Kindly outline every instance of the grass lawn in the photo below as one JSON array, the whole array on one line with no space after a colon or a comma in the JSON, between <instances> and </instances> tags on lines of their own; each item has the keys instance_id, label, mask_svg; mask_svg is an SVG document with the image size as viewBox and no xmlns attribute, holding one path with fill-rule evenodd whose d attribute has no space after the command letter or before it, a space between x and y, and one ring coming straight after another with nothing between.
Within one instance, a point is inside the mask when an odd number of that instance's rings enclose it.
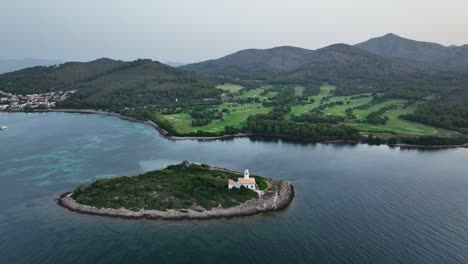
<instances>
[{"instance_id":1,"label":"grass lawn","mask_svg":"<svg viewBox=\"0 0 468 264\"><path fill-rule=\"evenodd\" d=\"M311 96L310 98L314 98L315 102L310 104L300 105L293 106L291 110L290 115L298 115L309 112L310 111L319 106L320 106L320 102L323 97L327 96L332 95L332 94L336 87L334 86L328 85L324 85L320 88L320 92L319 94L315 96Z\"/></svg>"},{"instance_id":2,"label":"grass lawn","mask_svg":"<svg viewBox=\"0 0 468 264\"><path fill-rule=\"evenodd\" d=\"M401 108L390 110L383 114L389 118L389 121L384 125L377 125L362 123L351 123L350 125L362 131L373 132L382 132L397 133L417 135L433 135L437 133L437 130L429 126L418 123L408 121L398 118L398 116L414 112L417 106L417 104L406 108ZM344 105L337 105L325 109L324 114L331 114L346 117L345 109L369 103L373 99L370 95L366 97L351 99L352 96L338 96L331 98L328 102L344 101ZM333 94L334 86L325 85L321 87L321 91L317 96L313 96L315 102L311 104L293 106L290 115L299 115L310 111L319 106L322 98ZM360 110L355 109L353 113L357 116L357 120L364 121L369 114L383 107L394 105L402 106L408 102L405 100L391 99L378 104L374 105L368 109Z\"/></svg>"},{"instance_id":3,"label":"grass lawn","mask_svg":"<svg viewBox=\"0 0 468 264\"><path fill-rule=\"evenodd\" d=\"M433 135L439 132L434 128L429 126L414 122L408 121L398 118L401 114L402 115L414 112L417 106L416 104L405 108L401 108L390 110L383 114L383 116L387 116L389 119L385 125L361 124L350 124L354 127L360 130L370 132L389 132L405 134L418 135ZM405 100L390 100L370 108L374 111L381 107L389 105L394 104L404 104ZM361 112L363 116L366 113ZM380 107L374 108L379 105Z\"/></svg>"},{"instance_id":4,"label":"grass lawn","mask_svg":"<svg viewBox=\"0 0 468 264\"><path fill-rule=\"evenodd\" d=\"M364 97L363 98L351 99L351 96L342 96L338 97L334 97L328 102L343 101L345 105L336 105L332 107L326 108L323 113L346 117L345 109L346 111L346 109L355 107L369 103L372 99L372 96Z\"/></svg>"},{"instance_id":5,"label":"grass lawn","mask_svg":"<svg viewBox=\"0 0 468 264\"><path fill-rule=\"evenodd\" d=\"M303 95L304 87L302 86L297 86L295 87L294 88L295 92L295 96L297 96L298 97Z\"/></svg>"},{"instance_id":6,"label":"grass lawn","mask_svg":"<svg viewBox=\"0 0 468 264\"><path fill-rule=\"evenodd\" d=\"M243 86L234 84L226 83L225 84L219 85L218 85L215 87L224 91L230 92L234 94L237 93L244 88Z\"/></svg>"},{"instance_id":7,"label":"grass lawn","mask_svg":"<svg viewBox=\"0 0 468 264\"><path fill-rule=\"evenodd\" d=\"M177 113L179 114L161 115L161 116L170 122L178 132L183 133L187 133L192 132L192 119L188 113Z\"/></svg>"},{"instance_id":8,"label":"grass lawn","mask_svg":"<svg viewBox=\"0 0 468 264\"><path fill-rule=\"evenodd\" d=\"M278 94L278 92L273 91L269 91L266 95L262 95L262 91L263 92L272 88L272 85L265 85L261 87L256 89L248 90L242 93L239 97L244 99L247 98L253 98L257 97L261 100L259 101L267 100L271 98L272 98Z\"/></svg>"},{"instance_id":9,"label":"grass lawn","mask_svg":"<svg viewBox=\"0 0 468 264\"><path fill-rule=\"evenodd\" d=\"M162 116L172 123L177 131L181 133L186 133L195 132L199 130L216 133L223 131L225 126L233 126L239 128L245 125L247 118L251 115L262 114L267 113L272 109L263 107L261 103L254 104L250 104L238 105L231 103L224 103L219 106L219 110L225 109L229 109L230 113L225 114L223 117L224 120L216 120L204 126L196 127L192 127L192 119L188 113L183 113L168 115L164 115Z\"/></svg>"},{"instance_id":10,"label":"grass lawn","mask_svg":"<svg viewBox=\"0 0 468 264\"><path fill-rule=\"evenodd\" d=\"M356 108L353 112L355 116L356 116L358 120L365 120L368 115L372 112L379 110L379 109L387 106L394 105L403 106L403 105L408 102L405 100L395 99L391 99L385 101L381 103L376 104L367 109L360 110Z\"/></svg>"},{"instance_id":11,"label":"grass lawn","mask_svg":"<svg viewBox=\"0 0 468 264\"><path fill-rule=\"evenodd\" d=\"M279 93L277 92L275 92L271 91L267 93L266 97L268 97L270 99L274 97Z\"/></svg>"},{"instance_id":12,"label":"grass lawn","mask_svg":"<svg viewBox=\"0 0 468 264\"><path fill-rule=\"evenodd\" d=\"M256 88L258 89L253 89L246 91L240 95L240 98L245 98L254 97L252 98L258 97L262 100L264 98L266 98L266 96L261 95L261 94L265 88Z\"/></svg>"},{"instance_id":13,"label":"grass lawn","mask_svg":"<svg viewBox=\"0 0 468 264\"><path fill-rule=\"evenodd\" d=\"M395 133L417 135L433 135L439 133L436 129L422 124L408 121L398 118L398 116L414 112L418 104L403 108L407 101L399 99L390 99L372 106L368 109L360 110L356 109L352 112L357 118L356 122L346 123L364 132L376 132ZM247 119L250 115L263 114L270 112L271 108L266 108L260 103L252 103L240 105L228 102L218 106L218 110L228 109L229 113L224 114L223 120L217 120L213 121L207 125L198 127L192 127L192 119L188 113L171 114L162 116L173 124L175 129L180 133L191 133L201 131L216 133L224 131L224 126L232 126L238 128L244 127ZM346 118L346 109L355 107L369 103L372 99L371 94L362 94L366 97L360 97L352 99L353 96L334 96L325 103L343 101L344 105L337 105L324 109L324 114L330 114L340 116ZM271 90L273 86L269 85L265 85L259 88L250 90L245 90L241 85L227 84L216 86L223 90L239 94L240 98L258 97L262 101L274 97L278 93ZM307 113L320 106L322 98L328 96L332 96L336 87L329 85L323 85L318 95L309 97L315 101L304 105L293 105L291 111L286 118L296 115ZM369 114L382 108L391 105L398 105L398 109L389 110L382 115L390 118L385 125L378 125L363 123ZM302 96L305 87L299 86L294 86L295 96ZM265 95L261 95L265 90L269 92Z\"/></svg>"}]
</instances>

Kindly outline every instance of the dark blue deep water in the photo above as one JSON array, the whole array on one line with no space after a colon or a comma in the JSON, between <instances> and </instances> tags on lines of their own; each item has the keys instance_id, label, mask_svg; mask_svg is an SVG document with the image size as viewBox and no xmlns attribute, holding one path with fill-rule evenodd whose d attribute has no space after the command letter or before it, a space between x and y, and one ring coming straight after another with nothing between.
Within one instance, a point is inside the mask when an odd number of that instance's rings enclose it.
<instances>
[{"instance_id":1,"label":"dark blue deep water","mask_svg":"<svg viewBox=\"0 0 468 264\"><path fill-rule=\"evenodd\" d=\"M468 149L425 151L392 149L386 146L368 146L306 145L280 142L262 142L243 139L210 142L182 141L174 142L164 139L151 127L106 116L56 113L42 114L19 114L0 114L0 125L7 125L8 129L0 132L0 263L341 263L468 263ZM61 193L72 190L79 184L120 175L132 175L182 161L196 161L236 170L250 169L252 173L292 181L296 188L296 198L287 210L248 218L181 222L119 219L77 214L57 206L55 200Z\"/></svg>"}]
</instances>

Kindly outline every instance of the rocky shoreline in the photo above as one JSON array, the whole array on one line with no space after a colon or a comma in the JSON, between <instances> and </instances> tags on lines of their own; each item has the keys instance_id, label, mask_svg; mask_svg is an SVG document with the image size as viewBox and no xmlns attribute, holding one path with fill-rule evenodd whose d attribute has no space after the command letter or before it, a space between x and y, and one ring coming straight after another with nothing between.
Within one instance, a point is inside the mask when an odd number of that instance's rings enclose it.
<instances>
[{"instance_id":1,"label":"rocky shoreline","mask_svg":"<svg viewBox=\"0 0 468 264\"><path fill-rule=\"evenodd\" d=\"M227 218L248 216L257 215L262 213L276 211L284 209L290 205L294 197L294 187L290 182L278 181L268 179L269 188L264 191L259 192L259 197L256 199L249 200L237 206L229 208L217 208L209 210L195 210L191 209L183 210L169 210L165 211L149 210L132 211L124 208L117 209L107 208L98 208L77 203L71 196L73 192L68 192L61 195L57 202L61 206L77 213L132 219L148 219L171 220L204 220L220 218Z\"/></svg>"}]
</instances>

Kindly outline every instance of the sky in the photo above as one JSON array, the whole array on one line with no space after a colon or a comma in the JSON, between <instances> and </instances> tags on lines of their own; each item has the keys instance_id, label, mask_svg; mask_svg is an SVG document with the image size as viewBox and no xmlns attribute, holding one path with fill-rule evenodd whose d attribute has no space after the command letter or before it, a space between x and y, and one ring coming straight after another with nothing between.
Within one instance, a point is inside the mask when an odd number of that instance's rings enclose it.
<instances>
[{"instance_id":1,"label":"sky","mask_svg":"<svg viewBox=\"0 0 468 264\"><path fill-rule=\"evenodd\" d=\"M457 45L468 44L468 0L270 0L85 0L0 0L0 59L21 59L26 58L57 59L67 61L88 61L103 57L125 60L133 60L137 58L149 58L164 62L194 62L218 58L246 48L268 48L287 45L315 49L336 43L355 44L390 32L407 38L440 43L444 45Z\"/></svg>"}]
</instances>

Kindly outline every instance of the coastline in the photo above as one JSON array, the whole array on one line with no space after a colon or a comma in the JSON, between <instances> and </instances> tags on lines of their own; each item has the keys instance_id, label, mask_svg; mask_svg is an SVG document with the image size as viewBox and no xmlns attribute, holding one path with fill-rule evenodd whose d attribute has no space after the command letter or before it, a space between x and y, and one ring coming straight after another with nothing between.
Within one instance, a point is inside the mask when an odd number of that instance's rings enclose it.
<instances>
[{"instance_id":1,"label":"coastline","mask_svg":"<svg viewBox=\"0 0 468 264\"><path fill-rule=\"evenodd\" d=\"M71 196L74 192L68 192L61 195L57 201L58 205L77 213L103 216L114 217L129 219L144 219L167 220L205 220L221 218L227 218L251 216L269 212L282 210L288 207L291 203L294 197L294 187L290 182L278 181L268 179L269 188L259 193L259 197L256 199L249 200L237 206L229 208L217 208L209 210L197 211L192 209L182 210L169 210L165 211L151 210L145 210L133 211L123 208L118 209L106 208L98 208L77 203Z\"/></svg>"},{"instance_id":2,"label":"coastline","mask_svg":"<svg viewBox=\"0 0 468 264\"><path fill-rule=\"evenodd\" d=\"M131 122L136 122L145 124L150 126L154 128L160 132L160 134L166 138L170 139L169 133L163 129L158 126L157 124L150 120L143 121L132 117L123 115L118 113L103 111L88 109L47 109L45 110L39 110L29 111L32 113L42 113L53 112L70 113L91 114L98 114L119 117L117 118Z\"/></svg>"},{"instance_id":3,"label":"coastline","mask_svg":"<svg viewBox=\"0 0 468 264\"><path fill-rule=\"evenodd\" d=\"M199 137L195 136L172 136L165 130L152 121L150 120L143 121L135 118L112 112L103 111L88 109L48 109L44 110L39 110L29 111L33 113L48 112L79 113L84 114L98 114L114 116L126 121L143 123L156 129L165 139L177 141L184 140L211 141L229 139L253 137L291 140L303 142L311 142L304 139L286 136L275 136L263 135L248 133L239 133L235 134L212 137L203 136ZM404 149L439 149L462 148L468 148L468 143L459 145L416 145L399 143L397 144L390 144L384 143L381 145L386 145L390 147L398 147ZM314 142L312 143L333 144L349 144L353 145L358 144L367 144L359 141L339 140L334 140L330 141Z\"/></svg>"}]
</instances>

